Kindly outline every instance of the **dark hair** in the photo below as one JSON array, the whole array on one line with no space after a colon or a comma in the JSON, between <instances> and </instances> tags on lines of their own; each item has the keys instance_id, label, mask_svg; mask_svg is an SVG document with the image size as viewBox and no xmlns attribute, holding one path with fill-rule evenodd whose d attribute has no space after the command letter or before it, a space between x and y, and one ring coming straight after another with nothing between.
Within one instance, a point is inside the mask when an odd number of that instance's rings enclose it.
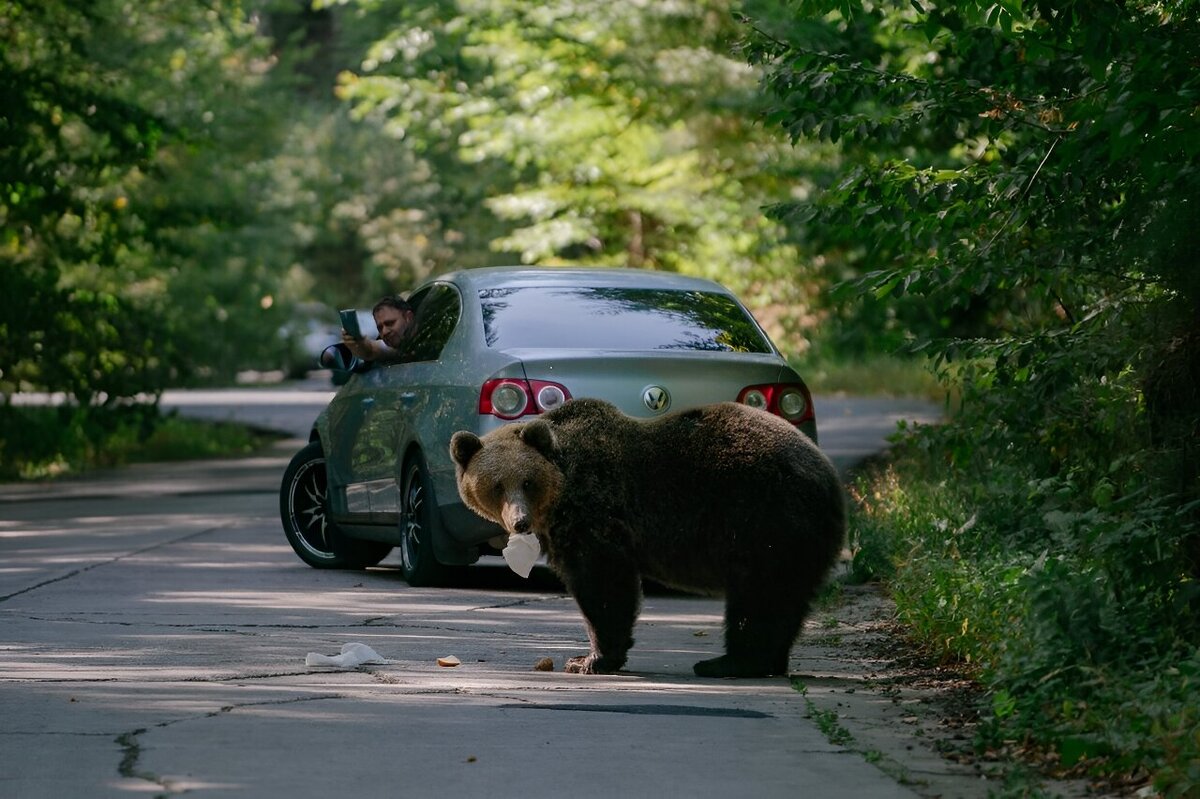
<instances>
[{"instance_id":1,"label":"dark hair","mask_svg":"<svg viewBox=\"0 0 1200 799\"><path fill-rule=\"evenodd\" d=\"M372 314L384 307L390 307L402 312L412 313L414 309L407 301L398 295L389 295L380 299L375 305L372 310Z\"/></svg>"}]
</instances>

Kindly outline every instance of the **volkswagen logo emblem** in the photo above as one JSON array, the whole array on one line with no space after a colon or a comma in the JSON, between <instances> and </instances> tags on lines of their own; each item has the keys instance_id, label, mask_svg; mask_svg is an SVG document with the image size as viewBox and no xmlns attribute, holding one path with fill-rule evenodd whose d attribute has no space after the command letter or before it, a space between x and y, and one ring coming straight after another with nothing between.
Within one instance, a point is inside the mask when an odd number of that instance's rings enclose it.
<instances>
[{"instance_id":1,"label":"volkswagen logo emblem","mask_svg":"<svg viewBox=\"0 0 1200 799\"><path fill-rule=\"evenodd\" d=\"M667 391L663 388L659 386L649 386L643 391L642 398L645 405L650 411L658 413L666 410L670 404L670 397Z\"/></svg>"}]
</instances>

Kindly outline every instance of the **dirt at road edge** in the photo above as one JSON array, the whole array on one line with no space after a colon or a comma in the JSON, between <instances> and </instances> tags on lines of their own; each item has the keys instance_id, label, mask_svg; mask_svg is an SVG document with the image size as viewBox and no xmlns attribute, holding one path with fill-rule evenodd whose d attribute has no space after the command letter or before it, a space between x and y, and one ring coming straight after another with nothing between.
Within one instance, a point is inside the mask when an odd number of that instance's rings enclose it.
<instances>
[{"instance_id":1,"label":"dirt at road edge","mask_svg":"<svg viewBox=\"0 0 1200 799\"><path fill-rule=\"evenodd\" d=\"M983 799L1006 796L1044 796L1074 799L1117 796L1093 792L1085 781L1050 780L1005 763L981 761L972 755L977 687L957 672L921 662L913 656L895 619L895 606L878 585L844 586L841 598L832 605L814 611L792 653L792 680L805 694L811 716L831 741L853 750L925 799Z\"/></svg>"}]
</instances>

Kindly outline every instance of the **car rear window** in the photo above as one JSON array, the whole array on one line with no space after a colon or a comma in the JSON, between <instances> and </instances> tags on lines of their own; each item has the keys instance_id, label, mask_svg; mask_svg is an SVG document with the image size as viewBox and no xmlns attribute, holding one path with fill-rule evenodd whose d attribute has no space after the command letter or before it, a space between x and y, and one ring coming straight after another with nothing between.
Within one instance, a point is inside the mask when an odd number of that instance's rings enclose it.
<instances>
[{"instance_id":1,"label":"car rear window","mask_svg":"<svg viewBox=\"0 0 1200 799\"><path fill-rule=\"evenodd\" d=\"M490 347L504 349L519 348L641 350L704 350L767 353L773 350L746 310L731 296L711 292L642 288L549 286L487 289L480 292L486 342Z\"/></svg>"}]
</instances>

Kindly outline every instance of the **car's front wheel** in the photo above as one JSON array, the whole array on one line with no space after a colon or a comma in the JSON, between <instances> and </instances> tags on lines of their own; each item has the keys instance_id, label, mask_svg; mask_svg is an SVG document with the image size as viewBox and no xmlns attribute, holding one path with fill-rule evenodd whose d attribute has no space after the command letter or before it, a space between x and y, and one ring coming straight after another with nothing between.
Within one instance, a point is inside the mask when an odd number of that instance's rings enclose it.
<instances>
[{"instance_id":1,"label":"car's front wheel","mask_svg":"<svg viewBox=\"0 0 1200 799\"><path fill-rule=\"evenodd\" d=\"M350 538L341 533L328 519L326 506L327 484L325 457L319 442L312 442L299 451L293 458L285 471L280 492L280 513L286 537L295 552L304 562L316 568L359 569L378 564L393 548L387 544Z\"/></svg>"},{"instance_id":2,"label":"car's front wheel","mask_svg":"<svg viewBox=\"0 0 1200 799\"><path fill-rule=\"evenodd\" d=\"M439 521L433 497L427 470L423 458L417 453L404 467L402 488L403 506L401 517L401 537L400 552L405 580L412 586L436 586L444 583L449 575L449 569L438 561L434 553L433 539Z\"/></svg>"}]
</instances>

